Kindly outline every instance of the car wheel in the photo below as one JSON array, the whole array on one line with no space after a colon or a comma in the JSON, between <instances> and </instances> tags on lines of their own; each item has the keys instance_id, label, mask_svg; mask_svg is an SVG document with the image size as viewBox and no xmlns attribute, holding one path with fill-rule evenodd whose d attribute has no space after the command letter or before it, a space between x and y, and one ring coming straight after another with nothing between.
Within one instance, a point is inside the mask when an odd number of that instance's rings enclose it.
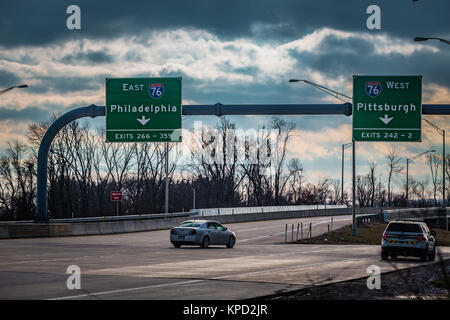
<instances>
[{"instance_id":1,"label":"car wheel","mask_svg":"<svg viewBox=\"0 0 450 320\"><path fill-rule=\"evenodd\" d=\"M231 236L229 239L229 240L226 246L228 247L226 248L233 248L235 244L235 240L234 236Z\"/></svg>"},{"instance_id":2,"label":"car wheel","mask_svg":"<svg viewBox=\"0 0 450 320\"><path fill-rule=\"evenodd\" d=\"M204 248L208 248L210 244L210 240L208 236L207 236L203 239L201 247Z\"/></svg>"},{"instance_id":3,"label":"car wheel","mask_svg":"<svg viewBox=\"0 0 450 320\"><path fill-rule=\"evenodd\" d=\"M388 258L388 254L384 252L382 252L381 255L381 259L383 260L387 260Z\"/></svg>"},{"instance_id":4,"label":"car wheel","mask_svg":"<svg viewBox=\"0 0 450 320\"><path fill-rule=\"evenodd\" d=\"M435 256L436 252L435 253L436 249L434 248L433 247L433 251L432 253L428 255L428 259L429 261L433 261L435 260Z\"/></svg>"},{"instance_id":5,"label":"car wheel","mask_svg":"<svg viewBox=\"0 0 450 320\"><path fill-rule=\"evenodd\" d=\"M427 246L422 254L420 258L422 262L426 262L428 257L428 246Z\"/></svg>"},{"instance_id":6,"label":"car wheel","mask_svg":"<svg viewBox=\"0 0 450 320\"><path fill-rule=\"evenodd\" d=\"M181 244L176 242L174 242L173 245L175 248L180 248L181 246Z\"/></svg>"}]
</instances>

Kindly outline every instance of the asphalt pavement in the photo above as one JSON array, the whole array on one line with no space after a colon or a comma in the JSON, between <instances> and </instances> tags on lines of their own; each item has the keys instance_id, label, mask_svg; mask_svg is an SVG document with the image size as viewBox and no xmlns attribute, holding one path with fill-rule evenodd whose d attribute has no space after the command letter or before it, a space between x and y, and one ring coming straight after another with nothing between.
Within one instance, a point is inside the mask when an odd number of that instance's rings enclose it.
<instances>
[{"instance_id":1,"label":"asphalt pavement","mask_svg":"<svg viewBox=\"0 0 450 320\"><path fill-rule=\"evenodd\" d=\"M294 240L297 236L297 224L303 222L305 237L310 221L313 227L313 236L327 231L330 217L315 218L288 219L227 224L237 235L237 244L232 250L222 246L213 246L207 249L191 246L174 249L169 240L169 230L109 235L55 238L11 239L0 240L0 299L165 299L188 300L205 299L247 299L306 287L368 276L367 267L377 264L383 272L425 264L414 257L393 262L380 260L380 246L366 245L309 245L285 244L285 224L295 224ZM67 273L67 268L73 265L78 266L81 272L80 289L68 289L67 280L72 275ZM351 223L351 216L335 216L332 227L337 228ZM449 248L440 248L446 258L450 256Z\"/></svg>"}]
</instances>

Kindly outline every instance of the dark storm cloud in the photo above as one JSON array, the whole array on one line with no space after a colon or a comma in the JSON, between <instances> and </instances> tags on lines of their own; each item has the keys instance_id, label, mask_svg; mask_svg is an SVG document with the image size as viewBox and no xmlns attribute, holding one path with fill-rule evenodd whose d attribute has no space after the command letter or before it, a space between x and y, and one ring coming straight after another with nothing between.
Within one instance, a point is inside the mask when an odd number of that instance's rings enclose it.
<instances>
[{"instance_id":1,"label":"dark storm cloud","mask_svg":"<svg viewBox=\"0 0 450 320\"><path fill-rule=\"evenodd\" d=\"M37 122L43 121L45 122L54 120L54 117L58 117L67 112L74 109L85 106L86 105L72 104L66 106L49 102L45 102L37 104L32 104L22 109L18 109L13 105L5 105L0 108L0 121L5 120L12 120L16 122L26 122L30 121Z\"/></svg>"},{"instance_id":2,"label":"dark storm cloud","mask_svg":"<svg viewBox=\"0 0 450 320\"><path fill-rule=\"evenodd\" d=\"M319 72L331 78L336 78L343 75L349 77L354 74L419 74L424 76L424 84L434 83L443 86L450 87L450 78L448 75L450 71L450 51L445 47L435 53L428 50L417 50L408 55L401 54L397 52L376 53L374 44L369 40L358 38L353 38L339 39L332 35L329 35L322 41L317 50L313 52L303 52L299 53L294 50L290 51L291 56L297 60L297 69L301 70L307 67Z\"/></svg>"},{"instance_id":3,"label":"dark storm cloud","mask_svg":"<svg viewBox=\"0 0 450 320\"><path fill-rule=\"evenodd\" d=\"M15 75L14 74L4 70L0 70L0 90L5 89L8 87L16 85L18 85L20 81L20 79Z\"/></svg>"},{"instance_id":4,"label":"dark storm cloud","mask_svg":"<svg viewBox=\"0 0 450 320\"><path fill-rule=\"evenodd\" d=\"M39 77L40 82L29 87L28 90L32 93L40 94L50 92L58 94L64 94L72 92L87 90L95 90L104 85L104 77L98 77L92 78L92 79L80 77Z\"/></svg>"},{"instance_id":5,"label":"dark storm cloud","mask_svg":"<svg viewBox=\"0 0 450 320\"><path fill-rule=\"evenodd\" d=\"M4 57L0 56L0 59L6 61L10 62L14 62L25 65L36 65L40 62L33 57L28 54L25 54L17 57Z\"/></svg>"},{"instance_id":6,"label":"dark storm cloud","mask_svg":"<svg viewBox=\"0 0 450 320\"><path fill-rule=\"evenodd\" d=\"M318 1L306 0L284 0L280 1L266 0L239 0L217 1L205 0L187 1L183 0L151 1L76 1L37 1L31 0L17 1L7 0L0 3L0 44L4 46L31 45L40 45L68 39L75 39L80 37L97 38L115 38L122 35L135 36L145 32L184 27L191 27L206 30L224 38L233 38L241 36L255 36L265 40L270 39L278 41L297 38L318 28L325 27L351 31L369 31L366 27L366 10L369 5L374 4L371 0L349 0L345 1L325 0ZM382 32L412 39L415 36L444 36L449 34L449 22L450 2L446 0L422 1L415 2L408 0L379 0L376 4L380 6ZM66 8L73 3L81 7L81 31L71 31L66 28Z\"/></svg>"},{"instance_id":7,"label":"dark storm cloud","mask_svg":"<svg viewBox=\"0 0 450 320\"><path fill-rule=\"evenodd\" d=\"M50 119L51 113L47 110L41 107L30 106L23 109L19 110L12 108L0 108L0 121L6 120L23 121L30 120L37 121L41 121Z\"/></svg>"},{"instance_id":8,"label":"dark storm cloud","mask_svg":"<svg viewBox=\"0 0 450 320\"><path fill-rule=\"evenodd\" d=\"M74 63L85 62L89 64L95 64L110 63L114 61L114 57L113 57L102 51L89 51L87 52L79 52L75 54L71 54L66 56L61 59L61 62L73 64Z\"/></svg>"}]
</instances>

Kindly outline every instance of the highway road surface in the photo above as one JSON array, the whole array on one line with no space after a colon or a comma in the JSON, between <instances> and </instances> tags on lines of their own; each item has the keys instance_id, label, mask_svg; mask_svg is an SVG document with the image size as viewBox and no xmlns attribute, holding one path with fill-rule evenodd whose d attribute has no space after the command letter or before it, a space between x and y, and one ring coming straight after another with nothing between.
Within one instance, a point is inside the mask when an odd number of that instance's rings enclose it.
<instances>
[{"instance_id":1,"label":"highway road surface","mask_svg":"<svg viewBox=\"0 0 450 320\"><path fill-rule=\"evenodd\" d=\"M284 244L285 223L313 223L313 235L326 232L330 217L316 217L227 224L237 235L237 244L232 250L222 246L214 246L207 249L186 246L179 249L174 248L169 241L169 230L110 235L55 238L23 239L12 239L0 240L0 299L185 299L240 299L253 298L309 286L369 276L366 268L376 264L383 272L424 264L414 257L393 262L380 260L380 247L367 245L310 245ZM81 273L80 289L68 289L66 283L70 275L65 272L70 265L79 266ZM351 223L351 216L335 216L334 229ZM441 248L445 258L450 256L450 248Z\"/></svg>"}]
</instances>

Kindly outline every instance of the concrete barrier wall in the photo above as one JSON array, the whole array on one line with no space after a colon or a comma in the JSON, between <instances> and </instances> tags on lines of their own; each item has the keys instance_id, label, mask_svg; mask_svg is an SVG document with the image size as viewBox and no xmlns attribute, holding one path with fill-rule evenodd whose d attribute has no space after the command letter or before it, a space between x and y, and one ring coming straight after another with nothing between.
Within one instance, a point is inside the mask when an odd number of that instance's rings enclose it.
<instances>
[{"instance_id":1,"label":"concrete barrier wall","mask_svg":"<svg viewBox=\"0 0 450 320\"><path fill-rule=\"evenodd\" d=\"M448 230L448 222L449 208L429 207L431 208L419 208L397 209L388 209L383 211L383 217L385 222L392 221L396 219L415 219L424 221L431 226L438 227L443 229Z\"/></svg>"},{"instance_id":2,"label":"concrete barrier wall","mask_svg":"<svg viewBox=\"0 0 450 320\"><path fill-rule=\"evenodd\" d=\"M79 236L108 234L149 231L169 229L190 218L182 217L172 217L174 218L154 219L142 219L118 221L80 222L76 223L24 224L0 224L0 239L13 238L56 237L65 236ZM234 223L265 220L297 218L339 215L347 215L352 213L351 208L340 208L342 209L310 210L296 211L274 212L255 213L230 215L210 216L203 218L214 220L223 223ZM380 213L381 208L357 208L356 212L359 214ZM201 217L197 216L190 219L204 219Z\"/></svg>"},{"instance_id":3,"label":"concrete barrier wall","mask_svg":"<svg viewBox=\"0 0 450 320\"><path fill-rule=\"evenodd\" d=\"M331 209L344 208L348 207L345 205L290 205L288 206L274 206L252 207L241 207L219 208L212 208L196 209L192 210L202 216L211 216L226 215L239 214L260 213L269 212L267 213L296 211L309 210Z\"/></svg>"}]
</instances>

